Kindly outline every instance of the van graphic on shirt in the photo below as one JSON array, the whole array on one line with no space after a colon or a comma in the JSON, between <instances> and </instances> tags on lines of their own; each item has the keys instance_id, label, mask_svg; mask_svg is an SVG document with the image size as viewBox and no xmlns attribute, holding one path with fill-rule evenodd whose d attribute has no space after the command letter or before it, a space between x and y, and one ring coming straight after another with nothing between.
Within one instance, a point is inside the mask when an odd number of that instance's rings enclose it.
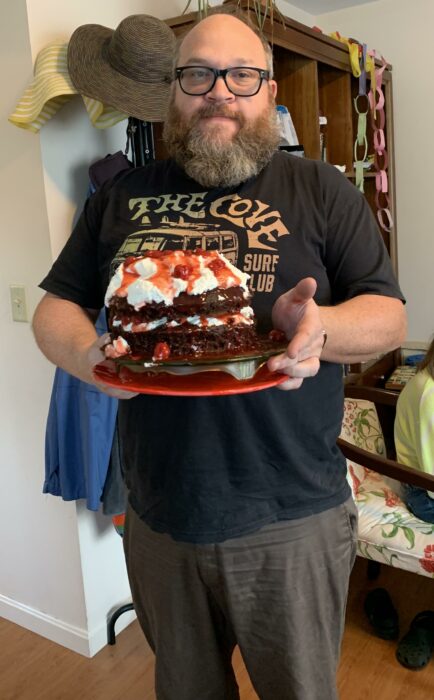
<instances>
[{"instance_id":1,"label":"van graphic on shirt","mask_svg":"<svg viewBox=\"0 0 434 700\"><path fill-rule=\"evenodd\" d=\"M195 224L190 222L186 223L181 221L177 223L167 222L158 227L151 227L135 232L126 238L112 262L112 274L121 263L129 256L142 255L149 251L171 249L192 250L196 249L211 250L217 250L223 254L235 265L238 257L238 238L234 232L220 229L218 225Z\"/></svg>"}]
</instances>

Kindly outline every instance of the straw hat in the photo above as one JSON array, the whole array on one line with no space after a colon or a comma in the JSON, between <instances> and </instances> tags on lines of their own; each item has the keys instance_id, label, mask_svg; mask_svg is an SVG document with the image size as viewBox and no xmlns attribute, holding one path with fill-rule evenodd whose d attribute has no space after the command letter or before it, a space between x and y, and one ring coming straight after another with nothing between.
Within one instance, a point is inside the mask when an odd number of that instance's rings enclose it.
<instances>
[{"instance_id":1,"label":"straw hat","mask_svg":"<svg viewBox=\"0 0 434 700\"><path fill-rule=\"evenodd\" d=\"M175 46L175 35L166 23L154 17L143 14L129 16L122 20L115 30L96 24L82 25L75 30L70 39L68 49L68 68L72 82L77 90L84 95L97 99L131 116L147 121L163 121L166 115L173 70L172 63Z\"/></svg>"},{"instance_id":2,"label":"straw hat","mask_svg":"<svg viewBox=\"0 0 434 700\"><path fill-rule=\"evenodd\" d=\"M39 52L35 61L34 78L19 100L13 112L8 118L11 123L23 129L36 133L50 120L65 103L78 93L72 83L68 72L67 57L68 43L61 41L52 41ZM82 96L87 112L94 127L101 129L105 129L127 119L127 115L94 99Z\"/></svg>"},{"instance_id":3,"label":"straw hat","mask_svg":"<svg viewBox=\"0 0 434 700\"><path fill-rule=\"evenodd\" d=\"M68 74L66 44L61 41L53 41L46 45L37 55L34 68L34 78L21 97L9 119L12 123L23 128L27 128L35 132L39 130L44 123L50 119L71 96L77 92L74 87Z\"/></svg>"}]
</instances>

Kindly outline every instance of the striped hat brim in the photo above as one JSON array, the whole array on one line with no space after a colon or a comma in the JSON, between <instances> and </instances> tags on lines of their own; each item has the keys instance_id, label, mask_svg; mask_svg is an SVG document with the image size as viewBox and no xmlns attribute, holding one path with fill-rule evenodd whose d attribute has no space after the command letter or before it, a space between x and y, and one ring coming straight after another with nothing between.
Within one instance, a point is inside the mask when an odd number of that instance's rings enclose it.
<instances>
[{"instance_id":1,"label":"striped hat brim","mask_svg":"<svg viewBox=\"0 0 434 700\"><path fill-rule=\"evenodd\" d=\"M128 118L128 115L115 109L115 108L108 106L97 100L83 95L82 98L92 125L99 129L103 129L111 127Z\"/></svg>"},{"instance_id":2,"label":"striped hat brim","mask_svg":"<svg viewBox=\"0 0 434 700\"><path fill-rule=\"evenodd\" d=\"M35 122L40 118L47 120L73 95L78 93L68 74L67 63L67 43L61 42L52 42L39 52L35 64L35 71L34 78L29 86L25 90L17 104L14 111L9 117L9 121L19 126Z\"/></svg>"}]
</instances>

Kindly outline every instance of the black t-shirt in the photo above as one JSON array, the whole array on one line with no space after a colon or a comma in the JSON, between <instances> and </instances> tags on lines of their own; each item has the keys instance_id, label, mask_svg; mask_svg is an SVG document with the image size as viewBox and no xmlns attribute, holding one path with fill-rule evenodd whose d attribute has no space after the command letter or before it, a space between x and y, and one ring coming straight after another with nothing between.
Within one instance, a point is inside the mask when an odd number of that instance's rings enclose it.
<instances>
[{"instance_id":1,"label":"black t-shirt","mask_svg":"<svg viewBox=\"0 0 434 700\"><path fill-rule=\"evenodd\" d=\"M319 285L314 299L321 305L334 305L360 294L376 294L402 298L383 242L364 196L331 165L278 152L260 175L236 187L205 191L172 161L161 161L119 174L89 199L74 231L41 287L45 290L87 308L100 309L110 277L124 257L149 249L180 248L216 248L251 276L254 309L263 332L271 327L271 308L276 298L306 276L314 277ZM248 394L208 397L171 397L142 395L119 404L119 423L126 482L132 507L150 527L179 540L210 543L245 534L277 520L308 516L339 504L349 496L345 460L336 446L343 414L342 366L322 361L317 377L306 379L299 390L285 392L274 388Z\"/></svg>"}]
</instances>

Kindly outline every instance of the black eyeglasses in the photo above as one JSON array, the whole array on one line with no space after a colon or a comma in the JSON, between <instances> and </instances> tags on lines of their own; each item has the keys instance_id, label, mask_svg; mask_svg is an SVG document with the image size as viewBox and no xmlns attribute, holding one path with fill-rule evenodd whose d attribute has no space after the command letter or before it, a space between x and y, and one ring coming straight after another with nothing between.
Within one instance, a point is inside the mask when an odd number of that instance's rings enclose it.
<instances>
[{"instance_id":1,"label":"black eyeglasses","mask_svg":"<svg viewBox=\"0 0 434 700\"><path fill-rule=\"evenodd\" d=\"M218 78L221 77L224 79L227 89L233 94L237 96L244 96L248 97L256 95L259 91L262 84L263 80L269 80L271 73L267 70L245 66L222 69L218 69L202 66L191 65L176 68L175 75L183 92L186 94L194 96L203 95L212 90Z\"/></svg>"}]
</instances>

